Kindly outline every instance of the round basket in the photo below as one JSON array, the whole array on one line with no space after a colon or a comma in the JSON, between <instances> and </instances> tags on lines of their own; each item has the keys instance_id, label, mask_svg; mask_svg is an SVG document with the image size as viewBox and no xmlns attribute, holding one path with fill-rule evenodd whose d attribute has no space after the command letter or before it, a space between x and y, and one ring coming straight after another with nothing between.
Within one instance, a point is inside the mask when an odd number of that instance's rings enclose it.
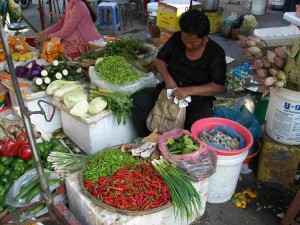
<instances>
[{"instance_id":1,"label":"round basket","mask_svg":"<svg viewBox=\"0 0 300 225\"><path fill-rule=\"evenodd\" d=\"M148 210L142 211L131 211L119 209L110 205L107 204L91 195L86 189L83 185L83 177L82 172L83 174L83 169L80 170L80 186L83 193L86 196L95 204L98 206L99 206L104 209L117 213L130 216L139 216L151 214L164 210L172 206L172 205L170 202L160 207ZM110 147L113 148L117 148L115 147ZM119 145L118 148L120 147ZM88 161L87 164L89 163Z\"/></svg>"}]
</instances>

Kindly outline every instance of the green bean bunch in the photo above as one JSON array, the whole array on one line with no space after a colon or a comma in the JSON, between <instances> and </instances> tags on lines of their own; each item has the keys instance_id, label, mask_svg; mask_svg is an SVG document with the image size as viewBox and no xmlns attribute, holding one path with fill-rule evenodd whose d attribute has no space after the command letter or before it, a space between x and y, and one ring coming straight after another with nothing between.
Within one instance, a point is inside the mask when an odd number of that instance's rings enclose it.
<instances>
[{"instance_id":1,"label":"green bean bunch","mask_svg":"<svg viewBox=\"0 0 300 225\"><path fill-rule=\"evenodd\" d=\"M95 66L95 70L99 73L102 80L106 81L111 84L123 85L136 80L143 76L142 75L142 74L136 71L131 65L127 63L126 59L122 56L110 56L103 58L103 60L97 64Z\"/></svg>"}]
</instances>

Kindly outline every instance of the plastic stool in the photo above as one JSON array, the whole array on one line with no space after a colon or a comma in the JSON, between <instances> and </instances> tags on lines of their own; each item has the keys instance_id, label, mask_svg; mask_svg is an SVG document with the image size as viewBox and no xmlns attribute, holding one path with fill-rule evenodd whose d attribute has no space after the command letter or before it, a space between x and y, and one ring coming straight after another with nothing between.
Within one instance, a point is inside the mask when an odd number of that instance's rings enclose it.
<instances>
[{"instance_id":1,"label":"plastic stool","mask_svg":"<svg viewBox=\"0 0 300 225\"><path fill-rule=\"evenodd\" d=\"M120 26L120 19L119 8L117 4L118 3L110 2L103 2L99 4L97 8L97 22L100 26L100 28L111 26L113 27L114 34L116 34L117 30ZM108 11L111 15L111 20L110 20L107 18L105 18L105 12L107 12Z\"/></svg>"}]
</instances>

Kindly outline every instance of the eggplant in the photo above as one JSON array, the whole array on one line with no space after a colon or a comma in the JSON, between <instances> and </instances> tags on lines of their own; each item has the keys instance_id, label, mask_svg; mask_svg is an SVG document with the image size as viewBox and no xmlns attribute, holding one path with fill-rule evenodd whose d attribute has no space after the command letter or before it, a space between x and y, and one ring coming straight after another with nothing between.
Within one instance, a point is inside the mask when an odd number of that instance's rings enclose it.
<instances>
[{"instance_id":1,"label":"eggplant","mask_svg":"<svg viewBox=\"0 0 300 225\"><path fill-rule=\"evenodd\" d=\"M28 73L28 69L26 67L22 66L17 66L15 69L16 76L20 78L26 78L26 77Z\"/></svg>"},{"instance_id":2,"label":"eggplant","mask_svg":"<svg viewBox=\"0 0 300 225\"><path fill-rule=\"evenodd\" d=\"M24 66L25 68L29 70L36 66L37 64L36 60L34 60L27 62Z\"/></svg>"},{"instance_id":3,"label":"eggplant","mask_svg":"<svg viewBox=\"0 0 300 225\"><path fill-rule=\"evenodd\" d=\"M38 65L37 65L33 67L28 71L26 79L27 78L28 80L32 80L36 77L40 77L41 75L42 68Z\"/></svg>"}]
</instances>

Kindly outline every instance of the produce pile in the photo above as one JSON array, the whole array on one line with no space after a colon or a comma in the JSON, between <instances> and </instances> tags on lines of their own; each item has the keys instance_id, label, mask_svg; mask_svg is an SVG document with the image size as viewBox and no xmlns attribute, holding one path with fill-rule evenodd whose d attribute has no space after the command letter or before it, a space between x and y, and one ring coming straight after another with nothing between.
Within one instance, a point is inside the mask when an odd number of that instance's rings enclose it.
<instances>
[{"instance_id":1,"label":"produce pile","mask_svg":"<svg viewBox=\"0 0 300 225\"><path fill-rule=\"evenodd\" d=\"M77 81L85 77L82 73L82 69L81 69L80 65L77 64L72 62L64 61L58 62L60 61L55 60L54 61L42 67L42 71L41 69L40 74L41 77L38 77L33 80L33 88L32 86L33 91L37 92L41 91L45 91L48 85L52 82L56 80Z\"/></svg>"},{"instance_id":2,"label":"produce pile","mask_svg":"<svg viewBox=\"0 0 300 225\"><path fill-rule=\"evenodd\" d=\"M118 40L113 41L106 44L101 54L102 57L113 56L122 56L126 58L128 60L134 60L138 59L138 56L142 54L148 53L150 50L148 47L143 44L141 40L135 38L127 37L129 38L125 38Z\"/></svg>"},{"instance_id":3,"label":"produce pile","mask_svg":"<svg viewBox=\"0 0 300 225\"><path fill-rule=\"evenodd\" d=\"M44 59L49 63L56 59L59 55L60 54L64 54L65 49L64 45L60 43L60 38L54 38L56 37L50 39L52 40L49 41L45 41L43 44L42 48L42 52L39 56L40 59Z\"/></svg>"},{"instance_id":4,"label":"produce pile","mask_svg":"<svg viewBox=\"0 0 300 225\"><path fill-rule=\"evenodd\" d=\"M29 170L35 167L34 161L32 157L32 153L27 136L26 132L19 128L23 126L22 121L14 120L9 120L5 118L1 118L0 122L1 126L0 155L0 213L6 209L5 199L8 192L16 180ZM62 147L59 140L55 138L51 138L50 142L44 141L37 144L37 149L41 158L41 162L43 167L50 170L53 170L51 164L47 162L47 158L51 151L64 152L69 152L68 148ZM29 195L32 197L28 197L28 201L35 197L35 193L40 193L40 189L37 190ZM40 134L36 133L36 138L38 138Z\"/></svg>"},{"instance_id":5,"label":"produce pile","mask_svg":"<svg viewBox=\"0 0 300 225\"><path fill-rule=\"evenodd\" d=\"M121 56L109 56L102 59L102 60L95 64L95 69L99 74L101 79L108 82L112 84L123 85L136 80L143 76L142 75L142 74L138 72L131 66L127 63L125 58Z\"/></svg>"},{"instance_id":6,"label":"produce pile","mask_svg":"<svg viewBox=\"0 0 300 225\"><path fill-rule=\"evenodd\" d=\"M196 141L194 141L190 135L186 134L186 135L180 137L174 140L173 138L169 138L165 144L166 144L170 153L175 154L185 154L190 153L199 149L200 145L200 143Z\"/></svg>"},{"instance_id":7,"label":"produce pile","mask_svg":"<svg viewBox=\"0 0 300 225\"><path fill-rule=\"evenodd\" d=\"M26 37L20 34L16 35L18 36L9 36L7 41L8 41L9 46L12 58L14 61L25 62L28 60L33 58L34 56L32 52L30 52L30 49L28 44L26 41ZM1 57L0 55L0 59L1 61ZM3 54L4 52L0 53Z\"/></svg>"},{"instance_id":8,"label":"produce pile","mask_svg":"<svg viewBox=\"0 0 300 225\"><path fill-rule=\"evenodd\" d=\"M142 211L160 207L170 202L170 195L169 190L164 180L159 175L151 164L144 164L135 164L127 165L109 176L101 176L94 182L91 180L85 180L83 184L84 186L93 196L110 205L120 209L132 211Z\"/></svg>"},{"instance_id":9,"label":"produce pile","mask_svg":"<svg viewBox=\"0 0 300 225\"><path fill-rule=\"evenodd\" d=\"M249 36L245 36L239 35L239 39L238 43L240 47L244 49L244 53L249 59L253 59L253 63L252 67L255 72L254 77L263 84L269 87L271 86L282 87L285 85L287 77L286 73L284 70L284 66L287 60L288 55L286 47L281 47L279 46L273 49L269 48L266 44L261 38L254 35Z\"/></svg>"}]
</instances>

